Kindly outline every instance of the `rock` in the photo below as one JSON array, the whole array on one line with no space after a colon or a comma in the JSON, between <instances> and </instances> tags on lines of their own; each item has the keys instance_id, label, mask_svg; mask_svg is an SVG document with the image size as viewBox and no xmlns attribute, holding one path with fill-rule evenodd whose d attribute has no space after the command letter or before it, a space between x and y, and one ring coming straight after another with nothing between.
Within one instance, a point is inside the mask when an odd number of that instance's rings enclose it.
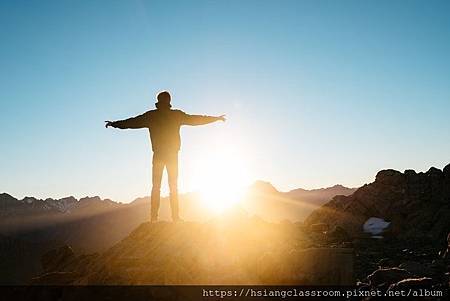
<instances>
[{"instance_id":1,"label":"rock","mask_svg":"<svg viewBox=\"0 0 450 301\"><path fill-rule=\"evenodd\" d=\"M404 171L405 176L408 178L412 177L418 174L414 171L416 170L408 169Z\"/></svg>"},{"instance_id":2,"label":"rock","mask_svg":"<svg viewBox=\"0 0 450 301\"><path fill-rule=\"evenodd\" d=\"M265 283L270 283L275 281L276 278L282 281L286 281L289 277L288 275L283 275L282 272L286 267L284 262L278 255L271 252L267 252L259 258L256 272L259 278Z\"/></svg>"},{"instance_id":3,"label":"rock","mask_svg":"<svg viewBox=\"0 0 450 301\"><path fill-rule=\"evenodd\" d=\"M306 284L336 285L352 285L355 283L353 266L354 266L354 250L349 248L310 248L292 253L295 259L290 261L295 271L307 277L310 282ZM292 284L298 284L299 282L294 283Z\"/></svg>"},{"instance_id":4,"label":"rock","mask_svg":"<svg viewBox=\"0 0 450 301\"><path fill-rule=\"evenodd\" d=\"M445 166L443 170L444 177L448 178L449 176L450 178L450 164L449 164Z\"/></svg>"},{"instance_id":5,"label":"rock","mask_svg":"<svg viewBox=\"0 0 450 301\"><path fill-rule=\"evenodd\" d=\"M385 268L390 268L394 266L395 264L393 260L389 258L383 258L379 260L377 264L380 269Z\"/></svg>"},{"instance_id":6,"label":"rock","mask_svg":"<svg viewBox=\"0 0 450 301\"><path fill-rule=\"evenodd\" d=\"M59 248L51 250L44 254L41 258L41 262L43 269L47 272L59 270L69 263L75 259L75 254L71 247L67 245L65 245Z\"/></svg>"},{"instance_id":7,"label":"rock","mask_svg":"<svg viewBox=\"0 0 450 301\"><path fill-rule=\"evenodd\" d=\"M418 262L414 261L407 261L405 262L400 264L398 268L403 269L407 271L412 275L419 276L429 275L430 273L429 269L424 265Z\"/></svg>"},{"instance_id":8,"label":"rock","mask_svg":"<svg viewBox=\"0 0 450 301\"><path fill-rule=\"evenodd\" d=\"M450 233L448 233L447 238L447 243L448 245L445 251L443 252L442 257L445 259L450 258Z\"/></svg>"},{"instance_id":9,"label":"rock","mask_svg":"<svg viewBox=\"0 0 450 301\"><path fill-rule=\"evenodd\" d=\"M375 181L381 184L386 185L395 186L399 186L404 183L405 178L403 174L400 172L392 169L388 169L386 170L382 170L377 173Z\"/></svg>"},{"instance_id":10,"label":"rock","mask_svg":"<svg viewBox=\"0 0 450 301\"><path fill-rule=\"evenodd\" d=\"M445 198L442 193L444 188L443 183L444 179L443 172L435 167L431 167L427 173L427 175L429 178L430 185L431 191L431 195L432 199L440 202L445 204L446 202Z\"/></svg>"},{"instance_id":11,"label":"rock","mask_svg":"<svg viewBox=\"0 0 450 301\"><path fill-rule=\"evenodd\" d=\"M339 243L346 242L350 242L351 239L346 230L339 226L334 227L331 231L329 231L327 232L328 240L331 242L341 242Z\"/></svg>"},{"instance_id":12,"label":"rock","mask_svg":"<svg viewBox=\"0 0 450 301\"><path fill-rule=\"evenodd\" d=\"M411 274L407 271L403 269L397 268L390 268L386 269L379 269L375 271L366 278L369 280L370 285L377 287L378 286L384 286L399 282L401 280L412 277L411 276Z\"/></svg>"},{"instance_id":13,"label":"rock","mask_svg":"<svg viewBox=\"0 0 450 301\"><path fill-rule=\"evenodd\" d=\"M389 226L391 224L390 222L386 222L384 219L375 217L371 217L363 224L363 228L364 232L369 233L373 235L379 235L383 233Z\"/></svg>"},{"instance_id":14,"label":"rock","mask_svg":"<svg viewBox=\"0 0 450 301\"><path fill-rule=\"evenodd\" d=\"M431 287L433 284L433 278L424 277L422 278L412 278L404 279L396 283L391 285L388 290L395 290L397 289L412 288Z\"/></svg>"},{"instance_id":15,"label":"rock","mask_svg":"<svg viewBox=\"0 0 450 301\"><path fill-rule=\"evenodd\" d=\"M77 273L71 272L52 272L33 278L32 279L30 284L33 285L69 285L73 283L78 277Z\"/></svg>"},{"instance_id":16,"label":"rock","mask_svg":"<svg viewBox=\"0 0 450 301\"><path fill-rule=\"evenodd\" d=\"M428 175L431 176L439 176L443 174L443 173L444 172L439 169L435 167L430 167L430 168L427 172Z\"/></svg>"},{"instance_id":17,"label":"rock","mask_svg":"<svg viewBox=\"0 0 450 301\"><path fill-rule=\"evenodd\" d=\"M329 230L329 225L325 223L315 223L317 224L313 224L309 226L310 231L315 232L325 232Z\"/></svg>"},{"instance_id":18,"label":"rock","mask_svg":"<svg viewBox=\"0 0 450 301\"><path fill-rule=\"evenodd\" d=\"M425 274L423 275L430 276L436 276L443 275L447 270L447 265L446 260L439 258L434 260L433 260L430 265L427 266L428 271L429 269L429 274Z\"/></svg>"},{"instance_id":19,"label":"rock","mask_svg":"<svg viewBox=\"0 0 450 301\"><path fill-rule=\"evenodd\" d=\"M341 247L344 248L352 248L354 247L353 242L347 241L345 241L341 243Z\"/></svg>"},{"instance_id":20,"label":"rock","mask_svg":"<svg viewBox=\"0 0 450 301\"><path fill-rule=\"evenodd\" d=\"M433 167L429 169L426 173L407 170L403 173L391 169L383 170L378 173L374 182L361 187L350 196L336 196L332 200L310 214L303 223L307 226L324 223L328 224L330 228L337 226L342 227L352 239L359 236L363 233L363 226L370 218L377 217L386 221L390 222L387 235L392 238L409 240L413 238L425 239L435 243L444 238L448 233L450 226L450 165L446 165L443 171Z\"/></svg>"}]
</instances>

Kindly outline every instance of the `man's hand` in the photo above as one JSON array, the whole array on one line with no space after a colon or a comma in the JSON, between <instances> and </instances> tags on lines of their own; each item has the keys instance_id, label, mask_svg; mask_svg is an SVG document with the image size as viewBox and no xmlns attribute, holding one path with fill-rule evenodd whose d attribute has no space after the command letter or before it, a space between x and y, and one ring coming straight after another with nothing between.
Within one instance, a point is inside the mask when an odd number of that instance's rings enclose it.
<instances>
[{"instance_id":1,"label":"man's hand","mask_svg":"<svg viewBox=\"0 0 450 301\"><path fill-rule=\"evenodd\" d=\"M219 121L220 120L223 122L227 121L226 120L225 116L227 115L222 115L217 117Z\"/></svg>"},{"instance_id":2,"label":"man's hand","mask_svg":"<svg viewBox=\"0 0 450 301\"><path fill-rule=\"evenodd\" d=\"M115 122L109 121L105 121L105 128L107 128L111 126L112 127L114 127L113 124Z\"/></svg>"}]
</instances>

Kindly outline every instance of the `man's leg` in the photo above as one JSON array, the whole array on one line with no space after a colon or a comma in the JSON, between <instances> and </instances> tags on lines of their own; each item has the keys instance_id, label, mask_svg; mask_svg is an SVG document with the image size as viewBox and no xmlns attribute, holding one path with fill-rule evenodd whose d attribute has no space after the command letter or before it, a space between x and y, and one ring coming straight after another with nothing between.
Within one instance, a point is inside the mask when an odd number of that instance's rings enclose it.
<instances>
[{"instance_id":1,"label":"man's leg","mask_svg":"<svg viewBox=\"0 0 450 301\"><path fill-rule=\"evenodd\" d=\"M160 192L162 176L163 171L164 167L164 162L158 153L154 153L152 163L152 180L151 203L151 221L157 221L160 204Z\"/></svg>"},{"instance_id":2,"label":"man's leg","mask_svg":"<svg viewBox=\"0 0 450 301\"><path fill-rule=\"evenodd\" d=\"M168 175L168 179L170 194L170 203L172 214L172 221L176 221L180 220L179 216L178 193L177 185L178 175L178 152L175 152L168 155L166 163L167 171Z\"/></svg>"}]
</instances>

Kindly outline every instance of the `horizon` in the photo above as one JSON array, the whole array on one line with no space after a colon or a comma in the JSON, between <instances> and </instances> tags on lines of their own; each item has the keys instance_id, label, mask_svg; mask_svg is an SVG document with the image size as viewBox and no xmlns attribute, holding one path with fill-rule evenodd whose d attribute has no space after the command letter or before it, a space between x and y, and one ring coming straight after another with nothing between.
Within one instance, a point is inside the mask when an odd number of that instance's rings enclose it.
<instances>
[{"instance_id":1,"label":"horizon","mask_svg":"<svg viewBox=\"0 0 450 301\"><path fill-rule=\"evenodd\" d=\"M105 197L98 195L94 195L76 196L72 194L59 197L53 197L49 196L43 197L38 197L31 195L24 195L20 197L16 195L13 195L3 190L0 194L4 193L9 195L19 200L29 197L33 197L35 198L44 200L48 198L53 199L60 199L68 197L73 197L79 201L80 199L85 198L89 198L98 197L102 200L109 200L113 201L117 203L129 204L138 199L145 198L149 198L151 194L139 196L131 200L127 201L119 200L115 200L111 198ZM296 190L313 191L338 187L349 189L357 190L362 187L366 184L369 184L375 181L375 174L373 181L365 183L363 185L355 187L350 187L337 183L331 186L310 188L307 189L301 186L297 187L287 190L281 190L271 182L262 179L258 179L249 185L244 187L246 190L252 188L256 183L260 182L271 185L274 188L280 193L288 193ZM450 163L441 168L435 166L431 166L426 170L419 171L413 170L417 173L424 173L428 171L432 168L436 168L442 171L447 165L450 165ZM194 193L201 194L201 191L185 191L180 193L180 196ZM167 194L161 194L161 198L168 198L170 194L166 193ZM407 169L399 172L404 173Z\"/></svg>"},{"instance_id":2,"label":"horizon","mask_svg":"<svg viewBox=\"0 0 450 301\"><path fill-rule=\"evenodd\" d=\"M89 195L78 197L74 195L68 195L61 197L57 197L55 198L50 196L44 197L38 197L30 195L25 195L20 197L11 194L6 191L1 191L0 194L4 193L9 195L20 200L28 197L32 197L44 200L48 198L55 199L59 199L69 197L73 197L78 200L84 198L100 197L103 200L109 199L110 200L118 203L122 203L126 204L134 201L141 198L149 198L150 194L142 196L139 196L136 198L127 202L121 201L116 201L113 199L105 197L98 195ZM326 187L320 187L308 189L305 189L302 187L293 188L293 189L285 191L283 190L279 190L276 186L269 182L261 179L257 179L250 185L244 188L249 189L258 182L266 183L272 185L278 192L283 193L287 193L295 190L300 189L307 191L312 191L316 190L333 188L337 186L349 189L357 189L361 187L347 187L338 183L334 185ZM195 193L201 193L198 191L185 191L179 195ZM167 194L162 194L161 197L165 198L170 196Z\"/></svg>"},{"instance_id":3,"label":"horizon","mask_svg":"<svg viewBox=\"0 0 450 301\"><path fill-rule=\"evenodd\" d=\"M225 185L233 175L239 175L239 186L263 179L281 191L287 191L301 187L308 190L333 186L339 183L346 187L356 188L373 181L377 172L384 169L427 171L432 166L442 169L449 163L450 143L450 59L450 36L449 1L433 1L433 5L419 1L362 3L357 1L332 2L322 1L286 1L281 3L267 1L191 2L137 1L126 2L101 1L94 3L37 1L28 3L0 2L0 14L4 24L0 30L3 43L0 53L1 102L0 139L4 145L0 159L0 190L17 197L26 195L38 198L94 195L124 203L150 194L151 152L147 130L116 131L104 128L103 121L131 117L153 108L157 91L168 89L173 95L172 105L188 113L214 115L227 114L227 122L196 128L183 127L180 157L180 193L199 190L204 186ZM167 179L163 177L163 196L167 191Z\"/></svg>"}]
</instances>

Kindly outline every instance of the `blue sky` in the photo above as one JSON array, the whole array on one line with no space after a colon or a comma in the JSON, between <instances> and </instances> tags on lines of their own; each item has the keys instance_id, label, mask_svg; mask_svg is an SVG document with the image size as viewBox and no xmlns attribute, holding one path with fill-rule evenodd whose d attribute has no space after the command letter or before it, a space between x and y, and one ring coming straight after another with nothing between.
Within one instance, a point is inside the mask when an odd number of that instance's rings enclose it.
<instances>
[{"instance_id":1,"label":"blue sky","mask_svg":"<svg viewBox=\"0 0 450 301\"><path fill-rule=\"evenodd\" d=\"M192 190L190 175L198 158L219 148L232 148L243 154L239 166L232 166L238 173L244 169L255 179L269 180L281 190L323 187L340 183L347 186L358 186L372 181L377 171L385 168L427 170L431 165L442 169L450 160L450 3L446 1L4 1L0 2L0 110L0 137L2 153L0 157L0 190L21 197L28 195L50 197L98 195L126 202L150 193L150 152L148 134L145 130L129 131L105 130L103 120L129 117L153 108L155 93L165 88L172 92L174 106L187 112L216 115L226 113L229 121L199 128L183 128L180 185L182 191Z\"/></svg>"}]
</instances>

